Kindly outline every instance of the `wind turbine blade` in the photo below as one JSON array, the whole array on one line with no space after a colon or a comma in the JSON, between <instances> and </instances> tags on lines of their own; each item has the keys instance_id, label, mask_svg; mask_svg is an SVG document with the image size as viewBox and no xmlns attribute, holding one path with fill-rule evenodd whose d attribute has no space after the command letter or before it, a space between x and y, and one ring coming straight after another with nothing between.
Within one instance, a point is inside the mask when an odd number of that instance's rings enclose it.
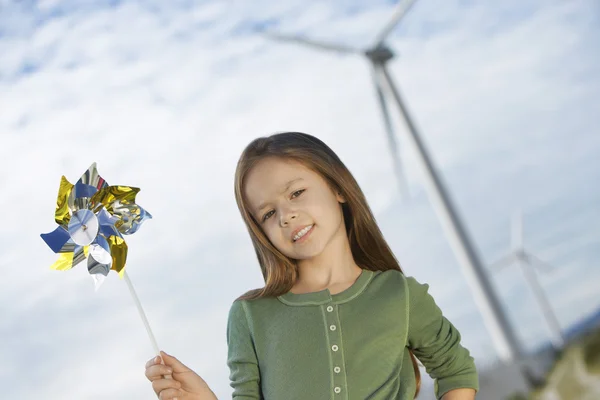
<instances>
[{"instance_id":1,"label":"wind turbine blade","mask_svg":"<svg viewBox=\"0 0 600 400\"><path fill-rule=\"evenodd\" d=\"M399 3L390 20L377 37L375 43L375 47L381 46L391 32L408 12L417 0L399 0Z\"/></svg>"},{"instance_id":2,"label":"wind turbine blade","mask_svg":"<svg viewBox=\"0 0 600 400\"><path fill-rule=\"evenodd\" d=\"M536 266L545 268L547 271L551 271L555 270L555 267L548 263L542 260L533 254L527 253L528 258L529 257L533 264L537 265Z\"/></svg>"},{"instance_id":3,"label":"wind turbine blade","mask_svg":"<svg viewBox=\"0 0 600 400\"><path fill-rule=\"evenodd\" d=\"M512 220L511 245L514 251L518 251L524 249L523 230L523 221L522 212L519 208L513 212Z\"/></svg>"},{"instance_id":4,"label":"wind turbine blade","mask_svg":"<svg viewBox=\"0 0 600 400\"><path fill-rule=\"evenodd\" d=\"M372 71L373 79L384 122L385 130L387 135L389 147L393 161L394 169L396 176L401 196L403 200L407 199L410 197L402 163L401 158L398 152L398 146L390 116L385 99L384 93L379 80L379 72L375 66Z\"/></svg>"},{"instance_id":5,"label":"wind turbine blade","mask_svg":"<svg viewBox=\"0 0 600 400\"><path fill-rule=\"evenodd\" d=\"M344 54L361 54L365 52L363 50L347 46L325 42L305 38L298 36L290 35L267 31L260 31L261 34L273 40L284 42L290 42L304 45L324 50L332 51Z\"/></svg>"},{"instance_id":6,"label":"wind turbine blade","mask_svg":"<svg viewBox=\"0 0 600 400\"><path fill-rule=\"evenodd\" d=\"M489 269L492 270L498 269L498 270L503 268L518 260L515 254L516 253L509 253L498 260L491 264L490 263Z\"/></svg>"}]
</instances>

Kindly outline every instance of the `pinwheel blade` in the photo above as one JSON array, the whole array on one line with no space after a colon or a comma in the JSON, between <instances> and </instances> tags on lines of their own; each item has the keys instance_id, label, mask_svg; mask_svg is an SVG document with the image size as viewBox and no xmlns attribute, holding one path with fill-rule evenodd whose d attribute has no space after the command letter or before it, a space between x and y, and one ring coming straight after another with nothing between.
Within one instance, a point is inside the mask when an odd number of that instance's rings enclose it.
<instances>
[{"instance_id":1,"label":"pinwheel blade","mask_svg":"<svg viewBox=\"0 0 600 400\"><path fill-rule=\"evenodd\" d=\"M74 252L67 252L59 254L59 259L54 263L50 267L50 269L63 271L71 269L86 258L85 248L79 246L75 248Z\"/></svg>"},{"instance_id":2,"label":"pinwheel blade","mask_svg":"<svg viewBox=\"0 0 600 400\"><path fill-rule=\"evenodd\" d=\"M109 268L112 263L112 258L108 241L102 236L98 235L95 241L90 245L89 252L89 258L93 258L97 263L101 264L105 264L109 266Z\"/></svg>"},{"instance_id":3,"label":"pinwheel blade","mask_svg":"<svg viewBox=\"0 0 600 400\"><path fill-rule=\"evenodd\" d=\"M98 173L96 163L92 163L92 164L88 169L81 177L78 182L83 184L90 185L94 187L99 190L109 185Z\"/></svg>"},{"instance_id":4,"label":"pinwheel blade","mask_svg":"<svg viewBox=\"0 0 600 400\"><path fill-rule=\"evenodd\" d=\"M109 237L114 235L119 236L122 234L116 229L115 224L120 220L116 217L109 214L103 206L97 214L98 220L100 227L100 233L105 237Z\"/></svg>"},{"instance_id":5,"label":"pinwheel blade","mask_svg":"<svg viewBox=\"0 0 600 400\"><path fill-rule=\"evenodd\" d=\"M112 236L107 239L110 246L111 255L113 260L111 269L116 271L122 278L122 272L124 271L128 248L127 245L122 237Z\"/></svg>"},{"instance_id":6,"label":"pinwheel blade","mask_svg":"<svg viewBox=\"0 0 600 400\"><path fill-rule=\"evenodd\" d=\"M70 236L68 231L63 227L59 226L52 232L40 235L49 247L56 253L65 252L61 251L64 247L70 240Z\"/></svg>"},{"instance_id":7,"label":"pinwheel blade","mask_svg":"<svg viewBox=\"0 0 600 400\"><path fill-rule=\"evenodd\" d=\"M152 215L141 207L134 203L124 202L115 202L113 209L115 215L119 215L122 219L115 224L120 233L129 235L135 233L146 219L151 219Z\"/></svg>"},{"instance_id":8,"label":"pinwheel blade","mask_svg":"<svg viewBox=\"0 0 600 400\"><path fill-rule=\"evenodd\" d=\"M91 198L98 190L93 186L86 184L78 182L79 183L76 183L73 189L74 191L75 199L86 198Z\"/></svg>"},{"instance_id":9,"label":"pinwheel blade","mask_svg":"<svg viewBox=\"0 0 600 400\"><path fill-rule=\"evenodd\" d=\"M67 180L65 176L61 176L61 181L59 186L59 190L57 198L57 202L55 214L55 222L60 225L66 226L68 223L70 218L69 199L72 191L73 185Z\"/></svg>"}]
</instances>

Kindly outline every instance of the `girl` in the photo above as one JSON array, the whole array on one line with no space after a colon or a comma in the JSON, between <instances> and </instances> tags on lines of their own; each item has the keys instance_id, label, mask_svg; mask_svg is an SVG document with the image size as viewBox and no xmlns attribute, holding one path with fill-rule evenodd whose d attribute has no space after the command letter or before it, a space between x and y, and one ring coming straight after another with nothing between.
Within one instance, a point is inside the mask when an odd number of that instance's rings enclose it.
<instances>
[{"instance_id":1,"label":"girl","mask_svg":"<svg viewBox=\"0 0 600 400\"><path fill-rule=\"evenodd\" d=\"M478 388L478 378L474 362L468 350L461 346L459 332L443 315L428 292L428 286L404 275L378 227L362 191L349 171L333 151L319 139L303 133L288 132L257 139L248 145L238 162L235 178L235 197L255 249L265 282L265 287L247 293L232 303L227 326L228 362L234 399L314 400L329 399L407 400L415 398L419 391L420 376L416 357L420 360L435 383L436 398L446 400L472 400ZM159 399L198 400L217 399L202 378L173 357L161 351L161 355L146 364L146 375Z\"/></svg>"}]
</instances>

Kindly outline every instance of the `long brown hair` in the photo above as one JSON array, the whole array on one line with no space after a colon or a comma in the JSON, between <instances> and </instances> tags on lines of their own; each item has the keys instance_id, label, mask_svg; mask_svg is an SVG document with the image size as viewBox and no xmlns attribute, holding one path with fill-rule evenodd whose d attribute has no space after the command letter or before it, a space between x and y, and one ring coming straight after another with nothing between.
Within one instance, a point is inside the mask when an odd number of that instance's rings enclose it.
<instances>
[{"instance_id":1,"label":"long brown hair","mask_svg":"<svg viewBox=\"0 0 600 400\"><path fill-rule=\"evenodd\" d=\"M283 254L270 242L250 212L244 189L245 179L249 171L261 160L267 157L274 157L299 162L322 176L334 191L339 192L346 201L342 205L344 220L352 254L357 265L364 269L375 271L398 270L402 272L399 263L386 242L378 226L362 191L351 173L339 158L324 142L308 134L296 132L285 132L255 139L244 150L238 162L235 177L235 193L236 201L250 235L265 282L265 287L247 292L239 299L250 300L265 297L276 297L289 292L297 279L298 273L296 262ZM411 350L410 353L416 378L416 397L420 389L421 379L417 361Z\"/></svg>"}]
</instances>

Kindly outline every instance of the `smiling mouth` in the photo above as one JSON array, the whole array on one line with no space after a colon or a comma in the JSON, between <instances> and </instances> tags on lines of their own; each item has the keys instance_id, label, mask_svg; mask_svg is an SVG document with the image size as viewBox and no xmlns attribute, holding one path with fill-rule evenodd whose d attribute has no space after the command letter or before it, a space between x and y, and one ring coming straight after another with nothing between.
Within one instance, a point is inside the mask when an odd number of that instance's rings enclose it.
<instances>
[{"instance_id":1,"label":"smiling mouth","mask_svg":"<svg viewBox=\"0 0 600 400\"><path fill-rule=\"evenodd\" d=\"M306 234L310 232L314 226L314 224L312 224L307 226L306 226L293 236L292 241L295 242L296 242L306 235Z\"/></svg>"}]
</instances>

